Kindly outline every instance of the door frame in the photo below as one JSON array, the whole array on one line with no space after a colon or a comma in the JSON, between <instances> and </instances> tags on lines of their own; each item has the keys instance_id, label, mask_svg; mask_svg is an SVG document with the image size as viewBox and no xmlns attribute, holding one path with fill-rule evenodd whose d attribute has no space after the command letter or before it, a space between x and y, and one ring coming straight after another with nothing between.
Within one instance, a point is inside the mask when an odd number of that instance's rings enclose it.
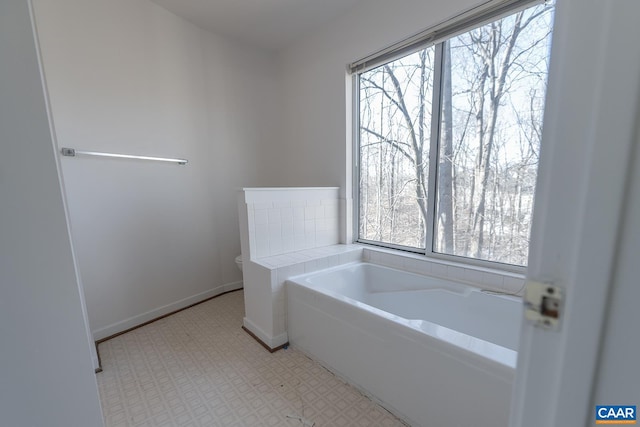
<instances>
[{"instance_id":1,"label":"door frame","mask_svg":"<svg viewBox=\"0 0 640 427\"><path fill-rule=\"evenodd\" d=\"M517 371L510 417L510 427L590 425L594 411L593 402L603 330L610 294L633 150L636 139L636 123L640 85L640 52L633 40L640 40L640 28L636 22L640 12L640 4L634 1L558 0L556 11L542 146L533 221L527 280L553 284L564 290L565 299L559 331L542 330L525 321L522 330Z\"/></svg>"}]
</instances>

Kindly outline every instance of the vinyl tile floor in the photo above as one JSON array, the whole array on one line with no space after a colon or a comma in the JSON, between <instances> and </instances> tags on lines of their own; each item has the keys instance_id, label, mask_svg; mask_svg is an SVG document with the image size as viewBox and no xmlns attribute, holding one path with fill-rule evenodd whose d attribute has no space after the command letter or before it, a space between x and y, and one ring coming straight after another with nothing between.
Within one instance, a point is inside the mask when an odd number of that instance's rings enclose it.
<instances>
[{"instance_id":1,"label":"vinyl tile floor","mask_svg":"<svg viewBox=\"0 0 640 427\"><path fill-rule=\"evenodd\" d=\"M286 426L322 427L327 426L406 426L401 421L293 347L270 354L241 328L244 308L242 291L236 291L218 297L99 344L103 370L97 377L106 427L140 427Z\"/></svg>"}]
</instances>

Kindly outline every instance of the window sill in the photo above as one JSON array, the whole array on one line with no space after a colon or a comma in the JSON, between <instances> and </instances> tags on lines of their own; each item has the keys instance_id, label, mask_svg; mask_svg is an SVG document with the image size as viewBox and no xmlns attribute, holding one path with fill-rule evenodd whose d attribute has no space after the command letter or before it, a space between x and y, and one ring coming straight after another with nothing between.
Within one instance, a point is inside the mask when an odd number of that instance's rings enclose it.
<instances>
[{"instance_id":1,"label":"window sill","mask_svg":"<svg viewBox=\"0 0 640 427\"><path fill-rule=\"evenodd\" d=\"M369 262L420 274L439 277L467 284L484 289L521 295L524 293L525 275L518 273L478 266L463 262L456 262L434 258L419 254L415 254L398 250L363 245L363 260Z\"/></svg>"}]
</instances>

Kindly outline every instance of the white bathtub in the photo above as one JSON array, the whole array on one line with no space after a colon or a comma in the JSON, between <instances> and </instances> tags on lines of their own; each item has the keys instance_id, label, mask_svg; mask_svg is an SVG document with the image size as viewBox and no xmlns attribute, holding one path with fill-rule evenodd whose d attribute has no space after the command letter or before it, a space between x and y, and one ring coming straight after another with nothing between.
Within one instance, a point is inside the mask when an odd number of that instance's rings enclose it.
<instances>
[{"instance_id":1,"label":"white bathtub","mask_svg":"<svg viewBox=\"0 0 640 427\"><path fill-rule=\"evenodd\" d=\"M470 286L366 263L355 263L298 277L287 281L288 315L288 332L290 342L371 396L413 426L456 427L494 427L507 426L521 318L521 301L517 298L487 294Z\"/></svg>"}]
</instances>

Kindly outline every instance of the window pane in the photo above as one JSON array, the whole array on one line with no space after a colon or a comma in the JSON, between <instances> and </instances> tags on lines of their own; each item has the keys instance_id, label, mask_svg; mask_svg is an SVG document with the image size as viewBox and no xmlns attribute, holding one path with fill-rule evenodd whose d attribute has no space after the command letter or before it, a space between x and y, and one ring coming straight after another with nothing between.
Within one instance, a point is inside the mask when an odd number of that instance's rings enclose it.
<instances>
[{"instance_id":1,"label":"window pane","mask_svg":"<svg viewBox=\"0 0 640 427\"><path fill-rule=\"evenodd\" d=\"M419 248L425 248L424 241L427 211L427 187L433 77L434 48L428 48L359 75L360 99L360 126L359 147L360 163L359 238Z\"/></svg>"},{"instance_id":2,"label":"window pane","mask_svg":"<svg viewBox=\"0 0 640 427\"><path fill-rule=\"evenodd\" d=\"M437 252L518 265L527 264L532 209L538 161L547 78L553 6L541 5L517 13L456 37L444 44L443 74L436 216L433 249Z\"/></svg>"}]
</instances>

